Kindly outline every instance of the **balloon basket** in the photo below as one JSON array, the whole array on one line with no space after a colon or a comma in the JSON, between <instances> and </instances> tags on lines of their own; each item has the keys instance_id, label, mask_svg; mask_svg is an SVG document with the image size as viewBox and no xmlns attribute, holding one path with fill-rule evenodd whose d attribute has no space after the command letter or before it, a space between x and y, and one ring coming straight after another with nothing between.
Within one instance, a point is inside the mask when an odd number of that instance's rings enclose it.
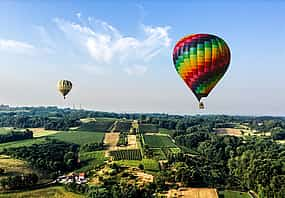
<instances>
[{"instance_id":1,"label":"balloon basket","mask_svg":"<svg viewBox=\"0 0 285 198\"><path fill-rule=\"evenodd\" d=\"M205 107L203 102L200 102L199 105L199 109L204 109Z\"/></svg>"}]
</instances>

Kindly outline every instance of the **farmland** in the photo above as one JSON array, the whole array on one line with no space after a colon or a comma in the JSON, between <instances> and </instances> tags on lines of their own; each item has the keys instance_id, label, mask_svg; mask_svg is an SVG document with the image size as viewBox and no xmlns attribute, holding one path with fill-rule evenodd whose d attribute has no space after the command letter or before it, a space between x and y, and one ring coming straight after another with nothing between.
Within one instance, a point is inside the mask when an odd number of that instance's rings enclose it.
<instances>
[{"instance_id":1,"label":"farmland","mask_svg":"<svg viewBox=\"0 0 285 198\"><path fill-rule=\"evenodd\" d=\"M4 149L20 147L25 146L30 146L34 144L41 144L47 141L43 138L33 138L35 139L30 139L15 141L11 142L3 143L0 144L0 152Z\"/></svg>"},{"instance_id":2,"label":"farmland","mask_svg":"<svg viewBox=\"0 0 285 198\"><path fill-rule=\"evenodd\" d=\"M173 147L177 147L174 143L169 136L155 135L143 135L144 141L145 144L149 145L150 148L159 148L170 147L168 148Z\"/></svg>"},{"instance_id":3,"label":"farmland","mask_svg":"<svg viewBox=\"0 0 285 198\"><path fill-rule=\"evenodd\" d=\"M119 132L129 132L131 127L132 123L131 121L119 121L118 123L117 121L116 128L115 127L114 131Z\"/></svg>"},{"instance_id":4,"label":"farmland","mask_svg":"<svg viewBox=\"0 0 285 198\"><path fill-rule=\"evenodd\" d=\"M70 143L74 143L80 145L98 142L96 143L102 142L104 137L104 133L98 132L79 131L70 131L68 132L61 132L54 135L48 136L52 139L55 139L66 142Z\"/></svg>"},{"instance_id":5,"label":"farmland","mask_svg":"<svg viewBox=\"0 0 285 198\"><path fill-rule=\"evenodd\" d=\"M127 146L128 144L128 135L126 134L129 134L125 132L121 132L119 135L119 139L117 143L117 146Z\"/></svg>"},{"instance_id":6,"label":"farmland","mask_svg":"<svg viewBox=\"0 0 285 198\"><path fill-rule=\"evenodd\" d=\"M144 159L140 160L120 160L115 162L118 163L118 164L127 166L132 167L137 167L141 164L145 165L144 166L144 169L150 171L158 171L160 170L159 165L157 161L152 159Z\"/></svg>"},{"instance_id":7,"label":"farmland","mask_svg":"<svg viewBox=\"0 0 285 198\"><path fill-rule=\"evenodd\" d=\"M8 156L2 155L0 155L0 168L3 168L5 171L5 173L2 177L13 175L20 175L24 173L25 174L33 172L32 169L30 169L27 163L27 162L20 160L12 158ZM0 177L1 178L1 175Z\"/></svg>"},{"instance_id":8,"label":"farmland","mask_svg":"<svg viewBox=\"0 0 285 198\"><path fill-rule=\"evenodd\" d=\"M119 133L107 133L105 134L104 143L107 147L108 145L108 150L114 150L116 149L119 138Z\"/></svg>"},{"instance_id":9,"label":"farmland","mask_svg":"<svg viewBox=\"0 0 285 198\"><path fill-rule=\"evenodd\" d=\"M88 131L103 132L110 131L112 126L115 121L112 119L107 119L105 120L104 118L104 120L87 122L81 123L80 128L79 126L78 130L83 131Z\"/></svg>"},{"instance_id":10,"label":"farmland","mask_svg":"<svg viewBox=\"0 0 285 198\"><path fill-rule=\"evenodd\" d=\"M238 137L242 135L241 132L241 130L240 129L230 128L219 128L214 131L219 135L227 135L238 136Z\"/></svg>"},{"instance_id":11,"label":"farmland","mask_svg":"<svg viewBox=\"0 0 285 198\"><path fill-rule=\"evenodd\" d=\"M110 151L110 155L112 156L115 161L120 160L141 160L142 158L142 157L141 153L139 149L127 149L129 150L124 150Z\"/></svg>"},{"instance_id":12,"label":"farmland","mask_svg":"<svg viewBox=\"0 0 285 198\"><path fill-rule=\"evenodd\" d=\"M68 115L61 113L54 113L51 123L46 117L33 119L30 115L29 120L22 123L21 114L14 129L13 121L10 122L1 117L4 127L6 123L13 123L8 127L0 128L0 133L4 134L12 130L27 130L18 126L25 126L34 132L34 139L20 140L0 144L0 150L3 154L0 158L0 168L5 169L1 177L32 173L36 173L40 179L39 184L52 180L45 175L59 177L73 173L84 173L88 178L89 187L95 184L101 189L111 193L112 186L117 185L121 190L124 183L131 185L137 185L144 190L162 195L170 189L173 196L190 197L212 197L217 198L216 187L227 190L219 192L220 198L249 198L247 193L231 191L227 189L243 189L238 184L229 182L233 174L230 170L236 171L234 176L245 184L243 191L249 189L260 194L259 187L264 193L268 188L268 184L262 183L262 179L252 174L253 180L242 177L251 171L257 174L267 174L268 180L274 179L275 183L270 183L270 187L280 194L281 190L278 185L284 180L284 170L279 166L273 166L283 160L283 146L269 137L259 137L258 131L267 132L281 131L285 124L284 120L271 121L265 129L261 128L260 121L253 122L256 118L249 118L229 117L229 121L225 121L226 117L222 116L185 116L155 115L147 115L141 119L139 114L131 115L119 114L112 118L96 118L96 113L88 113L85 119L83 111L78 112L71 110L67 110L73 112ZM72 193L67 195L63 188L53 187L35 191L19 192L19 196L34 197L28 193L32 192L38 196L74 197ZM141 175L145 174L149 176L142 176L156 189L147 189L144 182L139 183ZM251 136L242 137L241 130L252 131ZM94 131L96 127L101 128L109 128L105 131ZM242 127L235 123L247 123L248 128ZM130 129L138 127L142 130L135 130L133 134ZM16 149L2 150L10 147L23 147ZM191 188L198 186L213 187L213 188ZM14 191L9 185L3 186L9 190ZM254 163L256 157L261 163ZM51 189L47 196L45 189ZM45 126L49 126L51 130L45 130ZM75 190L84 187L74 186ZM242 156L246 156L248 160L244 161ZM47 125L39 125L46 122L50 123ZM253 160L252 153L257 153ZM72 190L66 184L66 189ZM71 145L66 143L73 143L78 145ZM32 144L41 144L39 147ZM40 184L32 187L41 187ZM238 164L243 164L246 169ZM88 197L88 192L83 195ZM113 197L109 193L107 197ZM243 122L237 119L246 120ZM117 144L120 139L121 143ZM277 140L281 142L285 140Z\"/></svg>"},{"instance_id":13,"label":"farmland","mask_svg":"<svg viewBox=\"0 0 285 198\"><path fill-rule=\"evenodd\" d=\"M166 134L172 137L175 132L175 130L171 130L163 128L159 128L159 133L164 134Z\"/></svg>"},{"instance_id":14,"label":"farmland","mask_svg":"<svg viewBox=\"0 0 285 198\"><path fill-rule=\"evenodd\" d=\"M139 132L142 133L157 133L158 131L158 127L156 125L150 124L139 124Z\"/></svg>"},{"instance_id":15,"label":"farmland","mask_svg":"<svg viewBox=\"0 0 285 198\"><path fill-rule=\"evenodd\" d=\"M45 198L50 198L54 197L63 198L71 198L69 197L76 198L81 198L85 197L85 196L70 192L68 192L61 186L57 186L53 187L50 187L36 190L26 191L15 193L0 194L0 198L40 198L38 197Z\"/></svg>"},{"instance_id":16,"label":"farmland","mask_svg":"<svg viewBox=\"0 0 285 198\"><path fill-rule=\"evenodd\" d=\"M152 153L152 158L158 160L165 160L166 158L165 154L161 148L153 148L151 149L150 149ZM165 149L167 149L166 147Z\"/></svg>"},{"instance_id":17,"label":"farmland","mask_svg":"<svg viewBox=\"0 0 285 198\"><path fill-rule=\"evenodd\" d=\"M33 131L33 137L42 137L57 134L55 133L59 133L59 131L51 130L46 130L43 128L29 128L29 130Z\"/></svg>"},{"instance_id":18,"label":"farmland","mask_svg":"<svg viewBox=\"0 0 285 198\"><path fill-rule=\"evenodd\" d=\"M10 130L11 132L13 128L9 127L2 127L1 126L0 131L1 136L2 134L6 134L10 132Z\"/></svg>"},{"instance_id":19,"label":"farmland","mask_svg":"<svg viewBox=\"0 0 285 198\"><path fill-rule=\"evenodd\" d=\"M81 168L76 170L76 172L85 172L85 171L93 169L102 165L103 165L108 158L105 157L105 152L103 151L94 151L92 152L88 152L80 153L80 161L85 165Z\"/></svg>"},{"instance_id":20,"label":"farmland","mask_svg":"<svg viewBox=\"0 0 285 198\"><path fill-rule=\"evenodd\" d=\"M251 198L251 197L248 193L244 192L240 192L236 191L224 190L226 191L220 191L219 194L219 198Z\"/></svg>"},{"instance_id":21,"label":"farmland","mask_svg":"<svg viewBox=\"0 0 285 198\"><path fill-rule=\"evenodd\" d=\"M216 189L210 188L181 188L177 190L169 190L168 193L168 197L177 197L186 198L190 197L200 198L218 198L218 195Z\"/></svg>"}]
</instances>

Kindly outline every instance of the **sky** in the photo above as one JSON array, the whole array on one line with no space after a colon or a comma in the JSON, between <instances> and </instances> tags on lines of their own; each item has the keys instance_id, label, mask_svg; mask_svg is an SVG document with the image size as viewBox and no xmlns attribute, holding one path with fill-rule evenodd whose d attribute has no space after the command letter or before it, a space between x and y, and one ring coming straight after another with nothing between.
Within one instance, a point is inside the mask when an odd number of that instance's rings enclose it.
<instances>
[{"instance_id":1,"label":"sky","mask_svg":"<svg viewBox=\"0 0 285 198\"><path fill-rule=\"evenodd\" d=\"M9 104L13 106L40 106L55 105L63 107L80 107L96 110L122 112L155 112L175 114L221 114L244 115L285 115L285 35L285 1L237 1L233 2L225 1L190 1L182 0L172 1L152 0L140 1L115 0L79 1L66 0L58 1L53 0L47 1L30 0L26 1L2 0L0 6L0 104ZM181 37L195 33L208 33L217 35L225 40L231 49L231 62L228 70L221 80L204 101L206 109L199 110L197 101L194 95L179 76L174 67L172 59L172 51L175 44ZM61 79L70 79L73 83L73 88L65 101L56 90L57 81Z\"/></svg>"}]
</instances>

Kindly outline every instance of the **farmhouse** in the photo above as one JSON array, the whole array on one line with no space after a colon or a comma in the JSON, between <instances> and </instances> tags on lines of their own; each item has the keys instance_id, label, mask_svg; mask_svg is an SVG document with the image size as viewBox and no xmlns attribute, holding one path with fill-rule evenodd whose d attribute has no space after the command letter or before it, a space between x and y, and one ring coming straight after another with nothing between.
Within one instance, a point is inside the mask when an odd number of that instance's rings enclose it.
<instances>
[{"instance_id":1,"label":"farmhouse","mask_svg":"<svg viewBox=\"0 0 285 198\"><path fill-rule=\"evenodd\" d=\"M56 180L56 182L65 184L68 183L72 183L74 182L78 184L83 184L87 183L88 179L86 178L85 173L69 173L71 174L59 176Z\"/></svg>"}]
</instances>

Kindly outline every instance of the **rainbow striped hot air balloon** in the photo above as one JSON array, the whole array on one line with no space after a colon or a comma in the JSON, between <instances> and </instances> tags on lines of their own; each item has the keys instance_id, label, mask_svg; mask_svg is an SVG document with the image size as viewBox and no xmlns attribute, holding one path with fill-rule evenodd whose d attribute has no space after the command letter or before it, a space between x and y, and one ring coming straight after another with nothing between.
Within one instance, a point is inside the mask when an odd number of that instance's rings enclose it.
<instances>
[{"instance_id":1,"label":"rainbow striped hot air balloon","mask_svg":"<svg viewBox=\"0 0 285 198\"><path fill-rule=\"evenodd\" d=\"M200 101L202 97L207 97L208 95L218 82L223 76L228 68L230 61L230 50L225 41L218 37L214 35L206 34L193 34L185 37L178 41L174 48L173 53L173 60L176 70L181 77L187 85L193 92L200 103L200 108L204 108L203 103Z\"/></svg>"}]
</instances>

